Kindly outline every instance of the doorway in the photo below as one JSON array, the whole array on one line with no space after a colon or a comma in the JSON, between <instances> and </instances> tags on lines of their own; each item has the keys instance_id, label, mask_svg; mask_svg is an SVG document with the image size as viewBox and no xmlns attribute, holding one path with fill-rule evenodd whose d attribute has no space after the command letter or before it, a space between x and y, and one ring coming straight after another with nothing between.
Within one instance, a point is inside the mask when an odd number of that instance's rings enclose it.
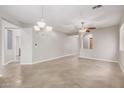
<instances>
[{"instance_id":1,"label":"doorway","mask_svg":"<svg viewBox=\"0 0 124 93\"><path fill-rule=\"evenodd\" d=\"M16 28L8 27L10 28L6 28L4 31L4 47L5 45L4 50L4 59L3 64L5 65L12 62L20 62L21 50L21 45L20 38L21 40L20 36L21 38L20 30Z\"/></svg>"}]
</instances>

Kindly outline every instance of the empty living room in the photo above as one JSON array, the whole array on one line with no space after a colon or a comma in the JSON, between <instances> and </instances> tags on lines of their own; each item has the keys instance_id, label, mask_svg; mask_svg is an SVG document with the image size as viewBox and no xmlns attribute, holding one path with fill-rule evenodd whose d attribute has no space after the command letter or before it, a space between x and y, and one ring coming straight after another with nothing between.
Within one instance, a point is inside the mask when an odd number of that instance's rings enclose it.
<instances>
[{"instance_id":1,"label":"empty living room","mask_svg":"<svg viewBox=\"0 0 124 93\"><path fill-rule=\"evenodd\" d=\"M55 5L39 4L41 5L0 5L0 87L3 88L124 88L124 5L97 5Z\"/></svg>"}]
</instances>

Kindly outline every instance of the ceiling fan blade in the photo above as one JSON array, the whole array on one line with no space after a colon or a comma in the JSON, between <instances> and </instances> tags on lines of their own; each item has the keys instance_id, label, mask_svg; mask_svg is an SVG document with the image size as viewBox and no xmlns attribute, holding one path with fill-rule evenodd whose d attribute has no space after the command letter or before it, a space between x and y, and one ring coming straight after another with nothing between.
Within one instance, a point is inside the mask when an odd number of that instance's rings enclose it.
<instances>
[{"instance_id":1,"label":"ceiling fan blade","mask_svg":"<svg viewBox=\"0 0 124 93\"><path fill-rule=\"evenodd\" d=\"M96 29L96 27L87 27L87 29Z\"/></svg>"},{"instance_id":2,"label":"ceiling fan blade","mask_svg":"<svg viewBox=\"0 0 124 93\"><path fill-rule=\"evenodd\" d=\"M78 32L74 32L72 33L68 33L66 34L72 36L75 35L79 35L79 33Z\"/></svg>"},{"instance_id":3,"label":"ceiling fan blade","mask_svg":"<svg viewBox=\"0 0 124 93\"><path fill-rule=\"evenodd\" d=\"M90 32L89 28L88 30L87 28L86 32Z\"/></svg>"}]
</instances>

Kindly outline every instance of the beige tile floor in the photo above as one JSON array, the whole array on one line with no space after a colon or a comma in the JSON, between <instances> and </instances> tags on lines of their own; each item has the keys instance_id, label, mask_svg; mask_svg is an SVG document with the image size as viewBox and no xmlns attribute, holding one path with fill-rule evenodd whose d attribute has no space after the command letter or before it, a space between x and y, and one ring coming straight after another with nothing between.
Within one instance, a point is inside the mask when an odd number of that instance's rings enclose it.
<instances>
[{"instance_id":1,"label":"beige tile floor","mask_svg":"<svg viewBox=\"0 0 124 93\"><path fill-rule=\"evenodd\" d=\"M11 63L3 67L2 65L0 68L0 87L19 87L24 88L22 87L45 88L84 88L82 87L89 88L119 88L124 87L124 77L122 72L118 64L116 63L100 61L84 59L80 59L74 56L70 56L72 57L67 57L51 61L40 63L39 63L32 65L21 65L17 63Z\"/></svg>"}]
</instances>

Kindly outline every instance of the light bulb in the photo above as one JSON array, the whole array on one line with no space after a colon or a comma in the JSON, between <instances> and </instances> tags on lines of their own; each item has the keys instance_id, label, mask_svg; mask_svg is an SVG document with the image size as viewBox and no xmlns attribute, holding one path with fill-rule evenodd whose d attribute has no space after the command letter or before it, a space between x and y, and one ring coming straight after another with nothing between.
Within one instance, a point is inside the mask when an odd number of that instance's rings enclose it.
<instances>
[{"instance_id":1,"label":"light bulb","mask_svg":"<svg viewBox=\"0 0 124 93\"><path fill-rule=\"evenodd\" d=\"M53 27L51 26L47 26L46 29L48 31L52 31Z\"/></svg>"},{"instance_id":2,"label":"light bulb","mask_svg":"<svg viewBox=\"0 0 124 93\"><path fill-rule=\"evenodd\" d=\"M79 30L79 32L82 32L82 30Z\"/></svg>"},{"instance_id":3,"label":"light bulb","mask_svg":"<svg viewBox=\"0 0 124 93\"><path fill-rule=\"evenodd\" d=\"M46 25L46 23L42 21L38 21L37 24L40 28L44 28Z\"/></svg>"},{"instance_id":4,"label":"light bulb","mask_svg":"<svg viewBox=\"0 0 124 93\"><path fill-rule=\"evenodd\" d=\"M34 26L34 30L36 31L40 31L40 30L39 26Z\"/></svg>"},{"instance_id":5,"label":"light bulb","mask_svg":"<svg viewBox=\"0 0 124 93\"><path fill-rule=\"evenodd\" d=\"M83 33L87 31L85 30L81 30L83 29L79 30L79 32L83 32Z\"/></svg>"}]
</instances>

